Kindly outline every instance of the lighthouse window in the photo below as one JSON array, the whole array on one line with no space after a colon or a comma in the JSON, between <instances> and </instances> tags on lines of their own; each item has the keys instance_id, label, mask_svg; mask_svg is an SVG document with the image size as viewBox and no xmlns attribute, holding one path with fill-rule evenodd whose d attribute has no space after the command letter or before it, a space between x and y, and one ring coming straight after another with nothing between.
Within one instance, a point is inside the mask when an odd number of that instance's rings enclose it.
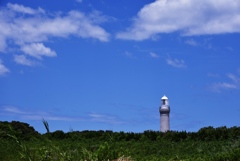
<instances>
[{"instance_id":1,"label":"lighthouse window","mask_svg":"<svg viewBox=\"0 0 240 161\"><path fill-rule=\"evenodd\" d=\"M165 101L167 100L163 100L162 102L164 106L165 105Z\"/></svg>"}]
</instances>

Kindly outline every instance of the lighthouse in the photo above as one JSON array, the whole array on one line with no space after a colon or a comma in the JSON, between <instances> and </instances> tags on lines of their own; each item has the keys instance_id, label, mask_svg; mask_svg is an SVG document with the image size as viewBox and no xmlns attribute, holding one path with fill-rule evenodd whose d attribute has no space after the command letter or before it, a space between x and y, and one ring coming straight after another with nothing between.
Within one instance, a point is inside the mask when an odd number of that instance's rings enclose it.
<instances>
[{"instance_id":1,"label":"lighthouse","mask_svg":"<svg viewBox=\"0 0 240 161\"><path fill-rule=\"evenodd\" d=\"M169 124L170 119L169 121L170 108L168 100L168 98L164 95L161 99L161 105L159 109L160 115L160 132L165 132L170 130L170 122Z\"/></svg>"}]
</instances>

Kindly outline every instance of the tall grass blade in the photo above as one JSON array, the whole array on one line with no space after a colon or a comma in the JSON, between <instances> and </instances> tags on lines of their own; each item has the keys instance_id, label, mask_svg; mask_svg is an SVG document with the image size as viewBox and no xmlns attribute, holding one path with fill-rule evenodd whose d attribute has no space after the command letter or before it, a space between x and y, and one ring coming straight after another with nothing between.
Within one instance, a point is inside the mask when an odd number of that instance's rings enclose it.
<instances>
[{"instance_id":1,"label":"tall grass blade","mask_svg":"<svg viewBox=\"0 0 240 161\"><path fill-rule=\"evenodd\" d=\"M42 119L42 121L46 129L47 133L50 133L49 126L48 122L46 120Z\"/></svg>"}]
</instances>

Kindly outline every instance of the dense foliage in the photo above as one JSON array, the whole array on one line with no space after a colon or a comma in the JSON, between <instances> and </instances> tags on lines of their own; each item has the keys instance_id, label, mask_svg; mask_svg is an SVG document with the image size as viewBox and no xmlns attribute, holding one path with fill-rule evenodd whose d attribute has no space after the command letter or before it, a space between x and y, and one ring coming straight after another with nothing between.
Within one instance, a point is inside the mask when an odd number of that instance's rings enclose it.
<instances>
[{"instance_id":1,"label":"dense foliage","mask_svg":"<svg viewBox=\"0 0 240 161\"><path fill-rule=\"evenodd\" d=\"M78 161L91 160L95 161L112 160L126 160L147 161L170 160L174 161L181 160L194 160L229 161L236 161L240 160L240 127L233 127L229 128L225 127L220 127L216 128L210 127L201 128L198 132L174 131L169 131L165 133L149 130L142 133L103 131L73 131L65 133L60 130L54 132L50 132L46 121L43 122L47 130L46 134L40 134L34 130L34 128L25 123L14 121L12 122L0 122L0 160L5 161L33 160L40 161Z\"/></svg>"}]
</instances>

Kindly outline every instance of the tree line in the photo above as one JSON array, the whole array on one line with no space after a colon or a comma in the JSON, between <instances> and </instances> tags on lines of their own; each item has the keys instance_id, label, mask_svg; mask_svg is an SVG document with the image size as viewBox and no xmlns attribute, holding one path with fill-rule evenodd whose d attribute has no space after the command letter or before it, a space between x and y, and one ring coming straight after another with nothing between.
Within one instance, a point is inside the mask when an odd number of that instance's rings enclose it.
<instances>
[{"instance_id":1,"label":"tree line","mask_svg":"<svg viewBox=\"0 0 240 161\"><path fill-rule=\"evenodd\" d=\"M93 161L115 160L148 161L163 161L167 160L176 161L185 160L189 161L194 160L203 161L207 160L212 161L236 161L240 160L240 127L235 126L228 128L225 126L215 128L211 126L201 128L198 132L175 131L170 131L163 133L158 131L148 130L141 133L127 132L116 132L108 130L91 131L91 130L62 132L62 130L57 130L51 133L47 122L43 121L44 125L46 129L46 133L42 134L38 133L33 127L26 123L16 121L8 122L0 122L0 160L15 161L23 160L30 161L36 160L37 161L86 161L84 160Z\"/></svg>"},{"instance_id":2,"label":"tree line","mask_svg":"<svg viewBox=\"0 0 240 161\"><path fill-rule=\"evenodd\" d=\"M147 130L141 133L127 132L119 131L121 132L114 132L110 130L105 130L94 131L90 130L78 131L63 132L62 130L56 130L56 131L43 134L38 133L33 127L26 123L20 122L19 121L5 122L0 121L0 138L7 138L7 134L11 132L10 127L15 133L16 136L24 140L28 140L35 136L36 138L43 137L47 137L54 140L70 139L75 140L90 139L105 140L112 139L116 141L130 141L130 140L134 141L149 140L153 141L162 140L174 141L174 142L190 140L197 141L201 140L202 141L221 141L225 140L238 139L240 136L240 127L235 126L228 128L225 126L215 128L211 126L201 128L198 132L174 131L168 131L164 133L159 131Z\"/></svg>"}]
</instances>

